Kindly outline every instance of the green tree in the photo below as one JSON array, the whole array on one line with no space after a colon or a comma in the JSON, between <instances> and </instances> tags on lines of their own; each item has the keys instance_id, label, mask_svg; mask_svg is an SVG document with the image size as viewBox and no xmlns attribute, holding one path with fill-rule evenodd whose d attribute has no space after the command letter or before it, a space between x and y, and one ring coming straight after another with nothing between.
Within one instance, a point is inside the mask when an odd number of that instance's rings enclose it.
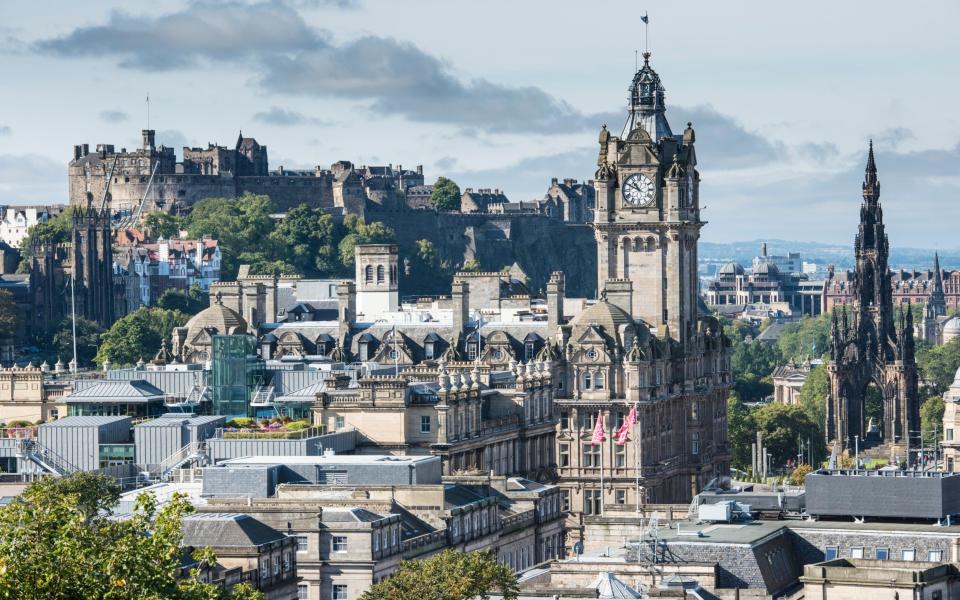
<instances>
[{"instance_id":1,"label":"green tree","mask_svg":"<svg viewBox=\"0 0 960 600\"><path fill-rule=\"evenodd\" d=\"M945 408L943 397L937 396L932 396L923 402L920 408L921 424L925 444L933 444L942 439L943 427L943 416Z\"/></svg>"},{"instance_id":2,"label":"green tree","mask_svg":"<svg viewBox=\"0 0 960 600\"><path fill-rule=\"evenodd\" d=\"M802 321L785 325L777 339L777 345L781 354L785 360L799 362L808 358L817 358L823 355L828 349L830 326L830 314L822 314L817 317L805 317Z\"/></svg>"},{"instance_id":3,"label":"green tree","mask_svg":"<svg viewBox=\"0 0 960 600\"><path fill-rule=\"evenodd\" d=\"M156 304L157 308L174 311L179 311L188 315L194 315L208 307L209 303L199 286L194 286L186 292L172 288L165 290L158 299Z\"/></svg>"},{"instance_id":4,"label":"green tree","mask_svg":"<svg viewBox=\"0 0 960 600\"><path fill-rule=\"evenodd\" d=\"M735 389L748 402L754 402L761 401L773 392L773 385L770 377L773 371L782 360L778 347L774 344L762 341L745 341L738 343L734 343L731 359L731 366Z\"/></svg>"},{"instance_id":5,"label":"green tree","mask_svg":"<svg viewBox=\"0 0 960 600\"><path fill-rule=\"evenodd\" d=\"M458 185L450 179L440 176L436 181L434 185L430 200L430 205L435 209L441 211L459 211L461 208L461 191Z\"/></svg>"},{"instance_id":6,"label":"green tree","mask_svg":"<svg viewBox=\"0 0 960 600\"><path fill-rule=\"evenodd\" d=\"M100 342L100 337L103 330L97 322L78 316L76 320L77 348L78 368L90 365L97 353ZM53 335L52 342L52 349L64 363L69 363L73 357L73 327L72 318L68 317L60 321Z\"/></svg>"},{"instance_id":7,"label":"green tree","mask_svg":"<svg viewBox=\"0 0 960 600\"><path fill-rule=\"evenodd\" d=\"M188 318L184 313L173 310L142 307L118 320L105 332L101 335L101 344L94 361L101 366L107 358L115 365L131 365L141 359L148 360L155 355L160 347L162 340L169 339L173 328L185 324Z\"/></svg>"},{"instance_id":8,"label":"green tree","mask_svg":"<svg viewBox=\"0 0 960 600\"><path fill-rule=\"evenodd\" d=\"M311 208L305 204L301 204L287 213L270 234L271 241L283 250L286 261L294 267L298 273L311 277L323 277L340 273L342 268L337 258L336 236L337 228L332 216L321 210Z\"/></svg>"},{"instance_id":9,"label":"green tree","mask_svg":"<svg viewBox=\"0 0 960 600\"><path fill-rule=\"evenodd\" d=\"M519 593L515 575L490 552L479 552L463 553L448 549L425 560L403 561L392 576L374 585L364 593L361 600L408 600L412 599L449 600L471 600L488 597L492 594L501 595L506 600L515 600Z\"/></svg>"},{"instance_id":10,"label":"green tree","mask_svg":"<svg viewBox=\"0 0 960 600\"><path fill-rule=\"evenodd\" d=\"M801 388L799 396L799 404L802 408L813 421L821 425L825 424L826 414L826 399L829 392L829 376L825 366L819 366L812 369L806 380Z\"/></svg>"},{"instance_id":11,"label":"green tree","mask_svg":"<svg viewBox=\"0 0 960 600\"><path fill-rule=\"evenodd\" d=\"M482 271L482 267L480 262L475 259L465 260L460 270L464 272L478 272Z\"/></svg>"},{"instance_id":12,"label":"green tree","mask_svg":"<svg viewBox=\"0 0 960 600\"><path fill-rule=\"evenodd\" d=\"M273 260L277 257L268 236L275 226L271 215L273 206L268 196L247 194L235 199L217 198L205 199L195 204L185 224L190 237L199 239L206 235L219 241L222 257L221 270L223 279L230 279L236 276L242 255L251 252L262 254L264 260Z\"/></svg>"},{"instance_id":13,"label":"green tree","mask_svg":"<svg viewBox=\"0 0 960 600\"><path fill-rule=\"evenodd\" d=\"M168 239L178 237L181 229L181 223L178 217L162 211L155 211L147 214L143 219L144 228L149 231L150 236L154 239L162 237Z\"/></svg>"},{"instance_id":14,"label":"green tree","mask_svg":"<svg viewBox=\"0 0 960 600\"><path fill-rule=\"evenodd\" d=\"M181 520L193 509L184 496L177 495L159 510L153 494L140 494L131 518L113 519L110 512L119 497L119 488L110 478L90 473L79 473L63 478L46 478L32 484L18 497L0 510L0 597L34 599L99 598L121 600L142 598L192 600L239 599L252 600L264 597L248 587L238 588L235 593L226 592L217 586L201 582L196 571L186 578L181 576L183 556ZM217 559L208 548L194 553L194 557L209 565Z\"/></svg>"},{"instance_id":15,"label":"green tree","mask_svg":"<svg viewBox=\"0 0 960 600\"><path fill-rule=\"evenodd\" d=\"M743 403L735 391L730 393L728 400L727 422L728 426L728 438L732 455L732 465L736 468L746 471L751 467L751 445L755 440L755 424L750 411Z\"/></svg>"},{"instance_id":16,"label":"green tree","mask_svg":"<svg viewBox=\"0 0 960 600\"><path fill-rule=\"evenodd\" d=\"M757 408L753 414L757 429L763 433L763 442L771 456L771 467L775 468L784 466L787 460L796 457L799 448L798 443L801 439L805 445L808 438L813 445L813 460L815 464L822 459L823 449L816 441L823 438L821 426L813 421L799 405L788 405L772 403Z\"/></svg>"},{"instance_id":17,"label":"green tree","mask_svg":"<svg viewBox=\"0 0 960 600\"><path fill-rule=\"evenodd\" d=\"M347 232L339 242L338 247L341 264L348 269L352 269L355 263L355 249L356 245L394 242L396 237L394 231L381 222L373 222L368 224L355 216L351 215L344 219L344 227Z\"/></svg>"},{"instance_id":18,"label":"green tree","mask_svg":"<svg viewBox=\"0 0 960 600\"><path fill-rule=\"evenodd\" d=\"M7 290L0 290L0 338L11 337L15 333L20 316L20 312L15 303L13 294Z\"/></svg>"},{"instance_id":19,"label":"green tree","mask_svg":"<svg viewBox=\"0 0 960 600\"><path fill-rule=\"evenodd\" d=\"M945 344L932 347L925 344L917 344L916 359L925 389L924 395L930 396L943 394L951 384L960 365L960 338L954 338Z\"/></svg>"},{"instance_id":20,"label":"green tree","mask_svg":"<svg viewBox=\"0 0 960 600\"><path fill-rule=\"evenodd\" d=\"M30 273L32 257L32 248L35 243L61 244L70 241L74 210L73 206L68 206L64 211L43 223L38 223L28 229L27 235L20 244L21 260L17 268L17 273Z\"/></svg>"}]
</instances>

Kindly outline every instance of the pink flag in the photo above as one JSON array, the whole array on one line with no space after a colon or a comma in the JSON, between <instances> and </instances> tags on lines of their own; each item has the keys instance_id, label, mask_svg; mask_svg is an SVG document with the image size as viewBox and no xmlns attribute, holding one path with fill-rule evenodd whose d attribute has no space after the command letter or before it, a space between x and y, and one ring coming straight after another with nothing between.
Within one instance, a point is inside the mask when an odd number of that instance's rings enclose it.
<instances>
[{"instance_id":1,"label":"pink flag","mask_svg":"<svg viewBox=\"0 0 960 600\"><path fill-rule=\"evenodd\" d=\"M602 421L601 413L598 413L598 415L595 426L592 439L591 441L591 445L599 445L606 441Z\"/></svg>"},{"instance_id":2,"label":"pink flag","mask_svg":"<svg viewBox=\"0 0 960 600\"><path fill-rule=\"evenodd\" d=\"M636 414L636 404L630 410L624 421L615 434L615 440L618 445L624 445L629 439L629 429L635 424L637 419Z\"/></svg>"}]
</instances>

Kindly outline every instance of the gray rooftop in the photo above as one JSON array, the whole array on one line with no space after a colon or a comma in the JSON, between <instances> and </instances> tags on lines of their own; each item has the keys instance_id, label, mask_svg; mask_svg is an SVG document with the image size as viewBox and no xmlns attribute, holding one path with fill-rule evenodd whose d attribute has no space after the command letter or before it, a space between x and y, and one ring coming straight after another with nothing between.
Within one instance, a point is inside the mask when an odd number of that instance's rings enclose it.
<instances>
[{"instance_id":1,"label":"gray rooftop","mask_svg":"<svg viewBox=\"0 0 960 600\"><path fill-rule=\"evenodd\" d=\"M201 547L255 547L283 540L286 536L269 526L246 514L220 513L196 513L184 517L182 524L184 536L183 541L184 546Z\"/></svg>"},{"instance_id":2,"label":"gray rooftop","mask_svg":"<svg viewBox=\"0 0 960 600\"><path fill-rule=\"evenodd\" d=\"M69 416L47 423L40 425L39 428L64 427L74 427L85 426L92 427L112 424L121 421L131 421L131 418L127 416Z\"/></svg>"},{"instance_id":3,"label":"gray rooftop","mask_svg":"<svg viewBox=\"0 0 960 600\"><path fill-rule=\"evenodd\" d=\"M117 402L134 403L145 403L153 401L162 401L165 397L163 391L144 380L119 381L105 380L98 383L76 391L63 399L68 403L82 402L87 403Z\"/></svg>"}]
</instances>

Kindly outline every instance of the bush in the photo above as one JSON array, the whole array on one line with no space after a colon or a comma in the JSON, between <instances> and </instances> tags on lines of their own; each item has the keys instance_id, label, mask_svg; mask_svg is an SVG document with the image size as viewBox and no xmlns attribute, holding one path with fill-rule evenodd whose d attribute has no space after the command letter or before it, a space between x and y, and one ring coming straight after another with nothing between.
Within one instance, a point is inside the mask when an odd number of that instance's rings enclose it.
<instances>
[{"instance_id":1,"label":"bush","mask_svg":"<svg viewBox=\"0 0 960 600\"><path fill-rule=\"evenodd\" d=\"M227 422L227 426L237 428L243 429L252 427L256 422L256 420L252 418L241 417L239 418L235 418Z\"/></svg>"},{"instance_id":2,"label":"bush","mask_svg":"<svg viewBox=\"0 0 960 600\"><path fill-rule=\"evenodd\" d=\"M284 426L287 431L299 431L305 429L309 427L309 423L306 421L300 420L302 421L291 421Z\"/></svg>"},{"instance_id":3,"label":"bush","mask_svg":"<svg viewBox=\"0 0 960 600\"><path fill-rule=\"evenodd\" d=\"M812 466L807 464L801 464L790 474L790 481L792 485L801 486L805 484L805 477L814 470Z\"/></svg>"},{"instance_id":4,"label":"bush","mask_svg":"<svg viewBox=\"0 0 960 600\"><path fill-rule=\"evenodd\" d=\"M33 425L33 423L27 420L12 420L6 426L14 428L25 427L29 427Z\"/></svg>"}]
</instances>

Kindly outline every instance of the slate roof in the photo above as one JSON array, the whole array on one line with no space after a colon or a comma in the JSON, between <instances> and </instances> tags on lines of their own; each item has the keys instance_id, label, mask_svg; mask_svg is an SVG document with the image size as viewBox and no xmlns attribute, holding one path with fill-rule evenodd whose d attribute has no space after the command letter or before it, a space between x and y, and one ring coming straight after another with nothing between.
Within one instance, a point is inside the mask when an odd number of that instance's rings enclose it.
<instances>
[{"instance_id":1,"label":"slate roof","mask_svg":"<svg viewBox=\"0 0 960 600\"><path fill-rule=\"evenodd\" d=\"M197 513L183 517L183 545L195 547L255 547L284 540L287 536L247 514L217 513Z\"/></svg>"},{"instance_id":2,"label":"slate roof","mask_svg":"<svg viewBox=\"0 0 960 600\"><path fill-rule=\"evenodd\" d=\"M325 522L375 522L388 517L362 508L355 508L343 509L329 508L323 510L322 519Z\"/></svg>"}]
</instances>

